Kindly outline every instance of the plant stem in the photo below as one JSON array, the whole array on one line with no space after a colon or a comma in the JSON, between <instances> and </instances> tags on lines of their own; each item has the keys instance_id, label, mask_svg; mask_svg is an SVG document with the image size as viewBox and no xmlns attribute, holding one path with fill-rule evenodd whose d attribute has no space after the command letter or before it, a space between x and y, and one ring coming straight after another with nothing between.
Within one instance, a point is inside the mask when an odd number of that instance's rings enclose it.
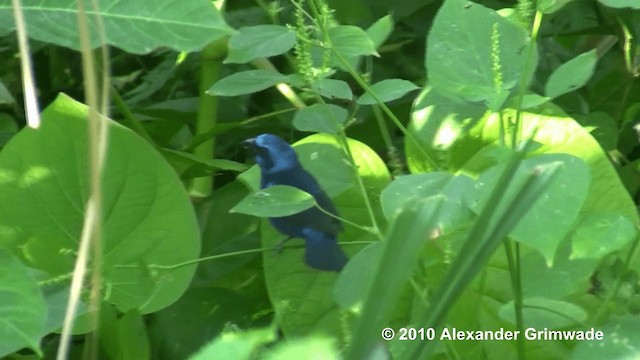
<instances>
[{"instance_id":1,"label":"plant stem","mask_svg":"<svg viewBox=\"0 0 640 360\"><path fill-rule=\"evenodd\" d=\"M346 153L351 166L353 169L356 180L363 199L367 208L370 219L375 233L380 240L383 236L379 227L371 202L367 193L366 188L362 179L358 172L358 167L356 163L350 148L348 144L348 140L343 128L342 127L337 135L338 140Z\"/></svg>"},{"instance_id":2,"label":"plant stem","mask_svg":"<svg viewBox=\"0 0 640 360\"><path fill-rule=\"evenodd\" d=\"M227 38L222 38L208 44L201 52L201 63L199 85L199 103L195 129L195 135L203 133L215 127L217 120L217 108L218 102L216 96L210 96L205 93L219 78L222 61L226 53L227 45L226 46ZM194 179L190 190L191 195L199 198L208 196L212 192L214 174L208 177L200 177ZM194 155L206 160L214 158L215 141L215 137L211 137L210 139L204 142L194 149Z\"/></svg>"},{"instance_id":3,"label":"plant stem","mask_svg":"<svg viewBox=\"0 0 640 360\"><path fill-rule=\"evenodd\" d=\"M24 95L24 101L26 112L26 117L27 125L32 128L38 128L40 125L40 112L38 103L34 72L27 34L26 25L23 9L20 0L12 0L12 5L14 18L18 40Z\"/></svg>"},{"instance_id":4,"label":"plant stem","mask_svg":"<svg viewBox=\"0 0 640 360\"><path fill-rule=\"evenodd\" d=\"M391 152L395 148L387 125L380 109L379 105L375 105L371 107L376 120L384 143L386 148L387 148L387 152ZM370 79L373 75L373 65L372 60L369 56L366 60L366 72Z\"/></svg>"},{"instance_id":5,"label":"plant stem","mask_svg":"<svg viewBox=\"0 0 640 360\"><path fill-rule=\"evenodd\" d=\"M369 216L371 221L373 232L380 239L384 238L379 228L373 207L369 198L363 181L358 172L358 168L348 143L348 139L342 125L337 133L336 138L341 147L342 147L353 170L359 190L367 208ZM329 115L334 123L339 123L338 119L335 119L334 115L331 111L327 111L328 117ZM326 103L321 96L317 95L316 96L318 103L326 105Z\"/></svg>"},{"instance_id":6,"label":"plant stem","mask_svg":"<svg viewBox=\"0 0 640 360\"><path fill-rule=\"evenodd\" d=\"M519 244L516 243L515 256L512 250L510 239L504 239L504 246L509 268L512 289L514 300L514 308L516 320L516 329L522 334L524 334L523 307L523 302L521 278L520 263L519 261L520 257ZM518 359L521 360L525 359L525 341L524 337L518 337L517 342L517 349Z\"/></svg>"},{"instance_id":7,"label":"plant stem","mask_svg":"<svg viewBox=\"0 0 640 360\"><path fill-rule=\"evenodd\" d=\"M168 265L152 264L147 265L149 269L165 270L170 271L176 270L180 268L211 260L215 260L230 257L250 254L267 252L276 250L270 246L269 248L263 248L243 250L210 256L199 258L175 264ZM374 243L373 241L351 241L347 242L339 242L340 246L370 245ZM139 268L142 265L136 264L134 265L113 265L114 268L123 269ZM301 249L305 246L301 244L302 245L291 245L281 248L284 249Z\"/></svg>"},{"instance_id":8,"label":"plant stem","mask_svg":"<svg viewBox=\"0 0 640 360\"><path fill-rule=\"evenodd\" d=\"M306 105L293 89L289 85L285 83L281 83L276 85L276 87L281 94L295 107L299 109L306 107ZM274 71L278 71L275 67L268 59L264 58L260 58L251 61L251 64L255 67L259 69Z\"/></svg>"},{"instance_id":9,"label":"plant stem","mask_svg":"<svg viewBox=\"0 0 640 360\"><path fill-rule=\"evenodd\" d=\"M148 142L155 147L157 147L157 145L141 124L140 122L131 111L125 101L124 101L115 87L111 86L111 91L113 98L114 103L120 112L122 113L124 125L134 131Z\"/></svg>"},{"instance_id":10,"label":"plant stem","mask_svg":"<svg viewBox=\"0 0 640 360\"><path fill-rule=\"evenodd\" d=\"M316 207L322 212L333 218L334 218L344 223L348 224L357 228L364 231L375 234L379 234L378 230L375 229L377 228L363 226L356 223L350 221L341 217L337 216L321 207L316 203Z\"/></svg>"},{"instance_id":11,"label":"plant stem","mask_svg":"<svg viewBox=\"0 0 640 360\"><path fill-rule=\"evenodd\" d=\"M231 130L236 128L245 126L261 120L298 110L295 108L288 108L258 115L253 117L238 121L233 121L226 123L219 124L215 127L207 131L194 136L186 146L181 150L190 152L207 140L217 135Z\"/></svg>"},{"instance_id":12,"label":"plant stem","mask_svg":"<svg viewBox=\"0 0 640 360\"><path fill-rule=\"evenodd\" d=\"M532 72L533 58L533 53L537 39L543 15L541 11L536 11L532 26L531 39L527 50L527 54L522 74L519 83L516 111L516 118L512 138L512 148L515 149L519 141L522 130L522 111L523 99L526 91L527 85L526 81L528 74Z\"/></svg>"}]
</instances>

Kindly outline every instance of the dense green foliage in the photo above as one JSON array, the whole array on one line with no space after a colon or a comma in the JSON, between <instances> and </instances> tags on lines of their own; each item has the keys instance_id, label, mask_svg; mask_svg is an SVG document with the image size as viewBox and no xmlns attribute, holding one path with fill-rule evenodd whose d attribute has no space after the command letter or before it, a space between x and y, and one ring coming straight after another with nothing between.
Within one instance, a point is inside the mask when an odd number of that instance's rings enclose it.
<instances>
[{"instance_id":1,"label":"dense green foliage","mask_svg":"<svg viewBox=\"0 0 640 360\"><path fill-rule=\"evenodd\" d=\"M402 0L233 0L217 10L209 0L100 0L87 14L91 46L109 45L108 61L98 66L110 69L110 113L100 120L109 131L102 176L102 254L99 264L89 261L89 276L77 311L70 359L92 352L105 359L300 359L439 358L600 359L640 357L640 258L636 253L638 243L640 172L640 43L640 6L637 0ZM0 0L0 237L0 358L55 358L91 192L87 95L81 72L80 40L75 0L22 1L43 123L36 129L27 126L11 0ZM299 239L276 251L283 238L264 218L294 214L317 205L311 195L284 185L259 191L259 174L239 142L262 133L274 133L293 143L301 162L334 201L345 226L338 239L351 261L339 274L307 268ZM454 329L465 331L520 331L517 340L455 341L441 336ZM603 339L528 340L526 330L602 331ZM100 310L89 307L90 282L100 287ZM393 340L383 339L386 327L395 330Z\"/></svg>"}]
</instances>

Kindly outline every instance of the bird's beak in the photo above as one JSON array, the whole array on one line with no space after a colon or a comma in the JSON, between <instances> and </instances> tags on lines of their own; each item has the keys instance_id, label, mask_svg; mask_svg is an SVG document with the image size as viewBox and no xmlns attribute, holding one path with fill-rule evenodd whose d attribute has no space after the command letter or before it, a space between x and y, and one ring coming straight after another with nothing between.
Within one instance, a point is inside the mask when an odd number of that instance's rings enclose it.
<instances>
[{"instance_id":1,"label":"bird's beak","mask_svg":"<svg viewBox=\"0 0 640 360\"><path fill-rule=\"evenodd\" d=\"M256 138L251 138L245 140L240 143L242 147L249 149L255 149L256 147Z\"/></svg>"}]
</instances>

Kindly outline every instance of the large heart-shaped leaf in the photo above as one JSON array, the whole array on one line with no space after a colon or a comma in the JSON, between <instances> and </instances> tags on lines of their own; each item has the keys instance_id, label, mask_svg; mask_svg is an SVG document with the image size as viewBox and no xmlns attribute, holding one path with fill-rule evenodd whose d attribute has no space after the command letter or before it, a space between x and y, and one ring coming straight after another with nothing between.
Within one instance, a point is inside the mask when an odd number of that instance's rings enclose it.
<instances>
[{"instance_id":1,"label":"large heart-shaped leaf","mask_svg":"<svg viewBox=\"0 0 640 360\"><path fill-rule=\"evenodd\" d=\"M529 45L529 35L519 26L501 16L496 12L482 5L464 0L446 0L437 14L427 40L427 50L425 60L431 86L444 94L470 101L486 101L493 108L499 108L506 98L504 93L514 89L521 80L528 54L525 50ZM534 58L524 80L527 84L533 73L530 69L535 69L536 59ZM498 73L501 80L496 80Z\"/></svg>"},{"instance_id":2,"label":"large heart-shaped leaf","mask_svg":"<svg viewBox=\"0 0 640 360\"><path fill-rule=\"evenodd\" d=\"M182 294L190 281L196 266L181 267L170 272L151 272L150 265L172 265L196 258L199 252L199 232L194 212L186 192L174 171L152 147L131 131L107 119L102 119L108 122L109 134L106 161L103 171L103 233L102 242L106 299L123 311L137 308L143 312L152 312L169 305ZM71 272L82 228L89 191L87 107L62 95L42 113L42 126L38 129L25 128L10 141L0 153L0 203L12 205L0 207L0 245L20 248L32 266L55 276Z\"/></svg>"}]
</instances>

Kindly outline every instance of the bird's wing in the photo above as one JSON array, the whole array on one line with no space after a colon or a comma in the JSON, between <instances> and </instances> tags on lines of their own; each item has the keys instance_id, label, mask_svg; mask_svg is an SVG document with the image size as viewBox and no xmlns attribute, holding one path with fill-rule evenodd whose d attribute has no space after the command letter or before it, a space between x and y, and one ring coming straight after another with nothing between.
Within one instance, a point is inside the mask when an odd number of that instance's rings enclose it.
<instances>
[{"instance_id":1,"label":"bird's wing","mask_svg":"<svg viewBox=\"0 0 640 360\"><path fill-rule=\"evenodd\" d=\"M312 195L318 205L324 210L338 217L338 212L330 197L327 194L320 186L316 179L308 172L304 168L300 167L287 173L286 176L282 178L284 184L296 187ZM343 228L340 221L323 213L316 209L310 209L319 213L315 216L320 228L317 230L325 231L332 234L335 234Z\"/></svg>"}]
</instances>

